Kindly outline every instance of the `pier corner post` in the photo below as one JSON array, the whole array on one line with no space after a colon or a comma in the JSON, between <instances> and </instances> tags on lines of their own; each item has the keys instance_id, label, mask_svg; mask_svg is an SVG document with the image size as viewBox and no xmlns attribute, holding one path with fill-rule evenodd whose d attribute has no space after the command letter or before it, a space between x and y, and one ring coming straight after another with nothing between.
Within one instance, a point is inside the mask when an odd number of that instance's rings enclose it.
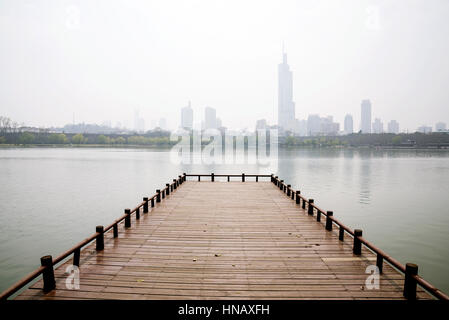
<instances>
[{"instance_id":1,"label":"pier corner post","mask_svg":"<svg viewBox=\"0 0 449 320\"><path fill-rule=\"evenodd\" d=\"M96 249L97 251L101 251L104 250L104 227L102 226L96 226L96 234L97 232L96 241Z\"/></svg>"},{"instance_id":2,"label":"pier corner post","mask_svg":"<svg viewBox=\"0 0 449 320\"><path fill-rule=\"evenodd\" d=\"M314 199L309 199L308 202L309 203L308 206L308 213L309 215L313 215L313 209Z\"/></svg>"},{"instance_id":3,"label":"pier corner post","mask_svg":"<svg viewBox=\"0 0 449 320\"><path fill-rule=\"evenodd\" d=\"M325 228L327 231L332 231L332 225L333 225L332 221L333 211L327 211L326 215L327 215L326 219L326 223Z\"/></svg>"},{"instance_id":4,"label":"pier corner post","mask_svg":"<svg viewBox=\"0 0 449 320\"><path fill-rule=\"evenodd\" d=\"M148 197L144 197L143 199L144 203L143 207L143 211L144 215L146 213L148 213Z\"/></svg>"},{"instance_id":5,"label":"pier corner post","mask_svg":"<svg viewBox=\"0 0 449 320\"><path fill-rule=\"evenodd\" d=\"M56 288L56 284L55 279L53 265L53 260L51 255L47 255L40 258L41 262L41 266L45 268L42 274L43 274L43 291L46 293Z\"/></svg>"},{"instance_id":6,"label":"pier corner post","mask_svg":"<svg viewBox=\"0 0 449 320\"><path fill-rule=\"evenodd\" d=\"M359 238L360 237L362 236L362 230L360 229L355 229L354 232L354 238L353 249L353 253L356 255L361 255L361 242Z\"/></svg>"},{"instance_id":7,"label":"pier corner post","mask_svg":"<svg viewBox=\"0 0 449 320\"><path fill-rule=\"evenodd\" d=\"M131 227L131 221L130 214L131 210L129 209L125 209L125 215L126 213L125 220L125 228L127 228Z\"/></svg>"},{"instance_id":8,"label":"pier corner post","mask_svg":"<svg viewBox=\"0 0 449 320\"><path fill-rule=\"evenodd\" d=\"M416 264L410 263L406 263L405 277L404 286L403 296L407 299L410 300L416 300L416 297L417 283L413 276L414 276L418 274L418 267Z\"/></svg>"},{"instance_id":9,"label":"pier corner post","mask_svg":"<svg viewBox=\"0 0 449 320\"><path fill-rule=\"evenodd\" d=\"M300 190L297 190L296 193L296 204L300 204Z\"/></svg>"},{"instance_id":10,"label":"pier corner post","mask_svg":"<svg viewBox=\"0 0 449 320\"><path fill-rule=\"evenodd\" d=\"M183 173L183 180L185 183L186 179L186 173Z\"/></svg>"}]
</instances>

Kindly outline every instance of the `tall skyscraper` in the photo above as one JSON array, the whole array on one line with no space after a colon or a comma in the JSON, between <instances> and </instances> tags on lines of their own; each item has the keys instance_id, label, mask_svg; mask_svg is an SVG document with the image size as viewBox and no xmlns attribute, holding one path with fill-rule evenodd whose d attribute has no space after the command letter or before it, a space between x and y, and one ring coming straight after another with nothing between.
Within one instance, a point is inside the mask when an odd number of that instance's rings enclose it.
<instances>
[{"instance_id":1,"label":"tall skyscraper","mask_svg":"<svg viewBox=\"0 0 449 320\"><path fill-rule=\"evenodd\" d=\"M292 99L292 73L287 62L287 54L283 51L283 62L278 65L278 124L282 129L287 130L292 130L294 126L295 120L295 105Z\"/></svg>"},{"instance_id":2,"label":"tall skyscraper","mask_svg":"<svg viewBox=\"0 0 449 320\"><path fill-rule=\"evenodd\" d=\"M392 133L397 134L399 133L399 124L396 120L392 120L388 123L387 127L388 125L388 133Z\"/></svg>"},{"instance_id":3,"label":"tall skyscraper","mask_svg":"<svg viewBox=\"0 0 449 320\"><path fill-rule=\"evenodd\" d=\"M353 119L352 115L348 114L345 116L344 123L344 133L347 134L352 134L353 132Z\"/></svg>"},{"instance_id":4,"label":"tall skyscraper","mask_svg":"<svg viewBox=\"0 0 449 320\"><path fill-rule=\"evenodd\" d=\"M360 130L361 128L362 133L371 133L371 104L370 100L362 100L361 107L361 125Z\"/></svg>"},{"instance_id":5,"label":"tall skyscraper","mask_svg":"<svg viewBox=\"0 0 449 320\"><path fill-rule=\"evenodd\" d=\"M193 110L191 107L191 103L190 100L187 106L182 108L181 111L181 128L190 129L194 128L193 127Z\"/></svg>"},{"instance_id":6,"label":"tall skyscraper","mask_svg":"<svg viewBox=\"0 0 449 320\"><path fill-rule=\"evenodd\" d=\"M216 109L210 107L206 107L205 110L205 114L204 129L216 129L217 127Z\"/></svg>"}]
</instances>

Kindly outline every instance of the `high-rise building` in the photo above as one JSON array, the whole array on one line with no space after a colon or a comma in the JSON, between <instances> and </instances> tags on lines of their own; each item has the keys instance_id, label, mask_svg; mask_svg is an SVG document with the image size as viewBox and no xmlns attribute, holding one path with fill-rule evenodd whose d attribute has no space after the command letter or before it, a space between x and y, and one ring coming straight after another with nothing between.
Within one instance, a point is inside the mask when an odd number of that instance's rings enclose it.
<instances>
[{"instance_id":1,"label":"high-rise building","mask_svg":"<svg viewBox=\"0 0 449 320\"><path fill-rule=\"evenodd\" d=\"M352 134L353 132L353 119L352 115L348 114L345 116L344 123L344 133L347 134Z\"/></svg>"},{"instance_id":2,"label":"high-rise building","mask_svg":"<svg viewBox=\"0 0 449 320\"><path fill-rule=\"evenodd\" d=\"M267 126L267 122L266 119L259 119L261 120L257 120L256 125L256 130L266 130Z\"/></svg>"},{"instance_id":3,"label":"high-rise building","mask_svg":"<svg viewBox=\"0 0 449 320\"><path fill-rule=\"evenodd\" d=\"M361 128L362 133L371 133L371 104L370 100L362 100L361 107L361 125L360 130Z\"/></svg>"},{"instance_id":4,"label":"high-rise building","mask_svg":"<svg viewBox=\"0 0 449 320\"><path fill-rule=\"evenodd\" d=\"M191 107L191 102L189 101L187 106L182 108L181 111L181 128L188 129L192 129L193 127L193 110Z\"/></svg>"},{"instance_id":5,"label":"high-rise building","mask_svg":"<svg viewBox=\"0 0 449 320\"><path fill-rule=\"evenodd\" d=\"M372 125L372 129L373 133L379 134L384 132L383 128L383 124L379 118L375 118L375 120Z\"/></svg>"},{"instance_id":6,"label":"high-rise building","mask_svg":"<svg viewBox=\"0 0 449 320\"><path fill-rule=\"evenodd\" d=\"M159 125L160 129L165 130L167 130L168 129L167 122L165 118L160 118L159 123Z\"/></svg>"},{"instance_id":7,"label":"high-rise building","mask_svg":"<svg viewBox=\"0 0 449 320\"><path fill-rule=\"evenodd\" d=\"M292 99L293 90L292 85L292 73L287 62L287 54L283 51L283 62L278 65L278 125L284 130L293 130L294 125L295 121L295 105Z\"/></svg>"},{"instance_id":8,"label":"high-rise building","mask_svg":"<svg viewBox=\"0 0 449 320\"><path fill-rule=\"evenodd\" d=\"M431 133L432 131L432 127L430 126L423 125L417 128L417 132L424 133Z\"/></svg>"},{"instance_id":9,"label":"high-rise building","mask_svg":"<svg viewBox=\"0 0 449 320\"><path fill-rule=\"evenodd\" d=\"M135 109L134 112L134 130L138 132L143 132L145 129L145 122L143 118L140 118L139 114L139 110Z\"/></svg>"},{"instance_id":10,"label":"high-rise building","mask_svg":"<svg viewBox=\"0 0 449 320\"><path fill-rule=\"evenodd\" d=\"M216 127L217 129L222 127L222 120L221 119L217 117L216 120Z\"/></svg>"},{"instance_id":11,"label":"high-rise building","mask_svg":"<svg viewBox=\"0 0 449 320\"><path fill-rule=\"evenodd\" d=\"M307 134L308 136L312 136L316 135L320 133L321 125L321 120L318 114L311 114L313 115L309 115L307 121Z\"/></svg>"},{"instance_id":12,"label":"high-rise building","mask_svg":"<svg viewBox=\"0 0 449 320\"><path fill-rule=\"evenodd\" d=\"M395 120L391 120L388 124L388 133L392 133L397 134L399 133L399 123Z\"/></svg>"},{"instance_id":13,"label":"high-rise building","mask_svg":"<svg viewBox=\"0 0 449 320\"><path fill-rule=\"evenodd\" d=\"M206 107L205 110L205 116L204 125L204 129L216 129L217 127L216 109L210 107Z\"/></svg>"},{"instance_id":14,"label":"high-rise building","mask_svg":"<svg viewBox=\"0 0 449 320\"><path fill-rule=\"evenodd\" d=\"M446 123L442 122L439 122L435 124L435 131L437 132L442 131L446 131Z\"/></svg>"}]
</instances>

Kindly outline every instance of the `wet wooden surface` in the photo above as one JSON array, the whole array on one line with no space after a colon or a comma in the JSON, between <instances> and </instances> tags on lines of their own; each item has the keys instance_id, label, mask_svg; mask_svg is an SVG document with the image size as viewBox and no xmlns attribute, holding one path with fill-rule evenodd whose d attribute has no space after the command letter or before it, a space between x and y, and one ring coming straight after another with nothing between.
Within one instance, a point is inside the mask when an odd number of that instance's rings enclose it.
<instances>
[{"instance_id":1,"label":"wet wooden surface","mask_svg":"<svg viewBox=\"0 0 449 320\"><path fill-rule=\"evenodd\" d=\"M385 263L384 272L380 277L379 289L368 289L364 283L369 275L365 269L370 265L375 265L375 255L363 247L361 257L352 254L352 238L346 235L344 242L338 240L338 229L331 232L325 230L324 221L318 222L270 182L200 182L186 181L147 214L142 214L138 221L133 214L131 228L125 229L123 223L119 227L119 238L113 239L111 231L105 234L105 250L96 252L94 242L81 252L80 278L80 289L74 290L66 288L66 268L72 264L71 259L55 269L56 289L44 295L41 279L15 299L402 299L404 276ZM431 299L430 295L418 288L418 298Z\"/></svg>"}]
</instances>

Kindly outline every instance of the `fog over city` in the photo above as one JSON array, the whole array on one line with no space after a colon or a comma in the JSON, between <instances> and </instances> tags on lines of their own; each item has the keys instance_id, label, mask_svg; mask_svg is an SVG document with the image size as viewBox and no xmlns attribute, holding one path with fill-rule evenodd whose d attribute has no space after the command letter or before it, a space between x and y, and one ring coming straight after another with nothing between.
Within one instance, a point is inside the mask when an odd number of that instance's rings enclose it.
<instances>
[{"instance_id":1,"label":"fog over city","mask_svg":"<svg viewBox=\"0 0 449 320\"><path fill-rule=\"evenodd\" d=\"M310 114L331 115L342 130L345 114L353 114L355 131L360 130L361 100L370 99L372 119L380 118L385 125L393 119L399 122L401 130L413 130L422 125L434 126L438 121L449 122L449 2L445 0L345 1L233 1L117 1L64 1L0 0L0 115L31 126L61 126L73 122L121 124L133 128L136 109L145 123L145 129L149 129L165 118L169 129L176 129L180 124L180 110L191 101L195 123L202 123L206 106L214 108L223 126L230 128L254 128L257 120L265 118L270 126L278 122L278 66L283 60L283 47L293 76L292 92L297 120L307 119Z\"/></svg>"}]
</instances>

